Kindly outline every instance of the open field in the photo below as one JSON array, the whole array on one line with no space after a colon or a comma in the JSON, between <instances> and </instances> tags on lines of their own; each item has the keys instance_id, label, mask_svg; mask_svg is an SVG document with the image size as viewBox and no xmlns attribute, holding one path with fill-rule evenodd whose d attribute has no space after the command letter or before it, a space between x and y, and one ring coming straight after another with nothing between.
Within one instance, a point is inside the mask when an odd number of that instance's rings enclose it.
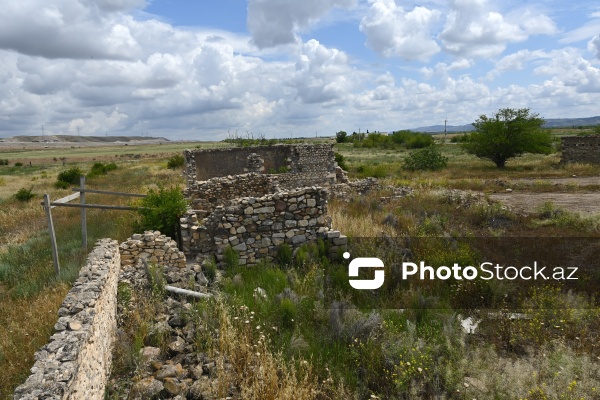
<instances>
[{"instance_id":1,"label":"open field","mask_svg":"<svg viewBox=\"0 0 600 400\"><path fill-rule=\"evenodd\" d=\"M38 143L36 148L17 148L12 144L5 143L5 149L0 145L0 158L7 159L11 162L11 166L15 162L21 162L27 166L30 161L35 165L56 163L61 164L61 158L66 158L66 162L83 162L93 160L107 160L132 157L136 155L140 155L144 157L156 157L163 158L168 154L194 148L199 145L204 148L217 147L228 147L227 144L219 142L167 142L159 144L111 145L101 144L97 145L79 144L62 144L49 148L44 148Z\"/></svg>"},{"instance_id":2,"label":"open field","mask_svg":"<svg viewBox=\"0 0 600 400\"><path fill-rule=\"evenodd\" d=\"M324 267L316 249L308 249L293 269L278 265L264 265L251 269L233 265L225 271L221 289L225 296L216 304L196 304L199 313L215 324L198 331L203 351L234 358L257 343L258 335L241 323L241 305L246 315L253 311L254 325L278 327L264 340L255 365L285 365L285 372L307 364L303 389L323 394L321 398L472 399L524 398L533 399L596 399L600 386L600 313L593 299L577 293L566 296L553 290L530 292L526 305L533 318L516 322L484 317L476 335L465 335L457 320L457 313L480 315L465 292L477 294L500 288L463 286L412 288L398 294L395 300L436 306L406 310L382 310L373 315L339 305L340 320L319 300ZM504 171L465 153L455 144L442 145L442 153L449 158L448 168L435 172L408 172L401 167L407 150L356 149L348 145L336 145L335 150L345 156L351 178L374 176L389 184L414 187L415 194L383 205L378 193L348 202L338 201L329 203L333 226L349 236L516 237L600 237L600 224L595 216L570 213L586 205L598 207L600 166L559 164L559 155L541 156L527 155L509 161ZM88 181L89 188L140 193L159 185L184 187L181 171L166 169L166 159L184 149L198 145L175 144L1 151L0 159L9 158L10 166L0 166L0 370L0 398L10 398L13 389L27 376L36 349L46 341L56 320L56 312L89 249L81 249L78 210L53 209L63 270L60 277L54 278L48 235L40 195L48 192L53 199L73 193L53 186L59 172L76 165L88 172L95 161L116 162L118 169ZM120 241L131 235L136 215L132 212L92 210L88 213L90 247L99 237L111 237ZM527 216L487 200L496 196L517 198L526 195ZM128 204L129 200L88 194L88 203ZM287 288L297 295L297 303L283 305L274 296ZM234 382L261 382L240 364L239 369L246 376L224 376ZM31 188L36 195L30 202L21 202L12 197L21 188ZM458 253L447 247L427 249L443 258L458 257ZM253 292L258 285L269 292L269 301L257 302ZM558 212L561 202L546 203L553 198L566 197L565 210ZM214 326L220 326L223 340L214 340ZM201 145L222 147L222 142ZM26 164L22 167L13 167L16 161ZM501 309L501 301L490 304ZM59 157L66 157L65 167Z\"/></svg>"}]
</instances>

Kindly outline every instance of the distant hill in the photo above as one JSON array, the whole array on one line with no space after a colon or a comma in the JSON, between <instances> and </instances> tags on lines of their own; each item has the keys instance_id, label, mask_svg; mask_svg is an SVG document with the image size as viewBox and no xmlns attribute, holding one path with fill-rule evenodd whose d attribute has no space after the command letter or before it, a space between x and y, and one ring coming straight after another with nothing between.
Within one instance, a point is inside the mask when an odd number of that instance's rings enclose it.
<instances>
[{"instance_id":1,"label":"distant hill","mask_svg":"<svg viewBox=\"0 0 600 400\"><path fill-rule=\"evenodd\" d=\"M21 135L3 139L4 142L29 142L52 143L59 143L63 142L74 143L109 143L122 142L126 143L129 142L152 141L163 141L168 142L168 139L161 137L131 136L85 136L63 135L33 136L27 136Z\"/></svg>"},{"instance_id":2,"label":"distant hill","mask_svg":"<svg viewBox=\"0 0 600 400\"><path fill-rule=\"evenodd\" d=\"M600 115L595 117L579 118L545 119L544 127L549 128L563 128L585 126L594 126L600 124ZM430 133L437 133L444 132L444 125L434 125L432 126L426 126L415 128L409 130ZM471 131L475 128L469 123L468 125L451 126L447 126L447 132L460 132Z\"/></svg>"}]
</instances>

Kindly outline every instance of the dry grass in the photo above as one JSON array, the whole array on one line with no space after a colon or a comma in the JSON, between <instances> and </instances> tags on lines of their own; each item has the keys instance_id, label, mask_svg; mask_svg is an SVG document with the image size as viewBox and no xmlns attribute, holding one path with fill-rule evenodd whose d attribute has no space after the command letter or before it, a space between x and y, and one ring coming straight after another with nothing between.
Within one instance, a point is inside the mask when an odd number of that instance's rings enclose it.
<instances>
[{"instance_id":1,"label":"dry grass","mask_svg":"<svg viewBox=\"0 0 600 400\"><path fill-rule=\"evenodd\" d=\"M78 165L84 172L89 170L94 160L82 158L78 164L69 163L65 166L43 158L48 153L40 150L38 154L19 151L20 160L11 158L11 163L18 160L25 161L26 157L34 156L34 167L25 166L17 169L10 167L0 167L0 177L4 183L0 188L0 253L4 277L0 284L0 368L3 372L0 378L0 399L9 398L14 388L26 378L33 363L33 353L47 341L57 317L57 311L80 267L85 262L86 254L80 244L80 213L78 209L53 208L53 217L58 238L62 269L60 279L54 277L47 235L47 225L43 209L40 204L43 193L48 193L52 200L71 194L71 190L58 190L53 186L59 172ZM180 171L166 170L166 162L160 158L148 159L117 159L118 169L104 176L88 180L87 188L134 193L145 193L148 187L180 185L184 182ZM131 234L131 223L134 217L134 212L95 210L88 210L88 246L92 246L97 238L109 236L122 241ZM131 198L88 194L87 203L129 205ZM20 187L31 188L38 196L28 202L19 202L12 197ZM136 151L144 151L141 145ZM168 152L165 157L174 155Z\"/></svg>"},{"instance_id":2,"label":"dry grass","mask_svg":"<svg viewBox=\"0 0 600 400\"><path fill-rule=\"evenodd\" d=\"M68 285L60 284L42 291L37 295L24 301L23 299L13 299L1 295L3 290L0 286L0 364L2 371L0 375L0 399L12 398L12 391L16 383L21 382L28 376L30 368L34 362L33 357L35 351L48 341L49 336L53 333L53 327L56 322L58 309L69 289Z\"/></svg>"},{"instance_id":3,"label":"dry grass","mask_svg":"<svg viewBox=\"0 0 600 400\"><path fill-rule=\"evenodd\" d=\"M246 306L231 310L220 301L218 307L220 318L218 352L213 353L217 356L217 368L218 394L219 398L226 397L233 385L239 392L240 398L246 399L277 400L295 400L353 398L341 384L336 386L330 377L320 382L309 361L301 359L286 361L281 353L274 353L269 342L269 327L256 324Z\"/></svg>"}]
</instances>

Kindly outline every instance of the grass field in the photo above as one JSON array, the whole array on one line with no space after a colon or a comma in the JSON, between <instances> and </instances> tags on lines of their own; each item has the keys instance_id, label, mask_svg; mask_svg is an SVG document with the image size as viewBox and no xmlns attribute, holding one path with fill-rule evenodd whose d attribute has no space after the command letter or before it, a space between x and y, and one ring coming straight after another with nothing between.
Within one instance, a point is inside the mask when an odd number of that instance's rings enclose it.
<instances>
[{"instance_id":1,"label":"grass field","mask_svg":"<svg viewBox=\"0 0 600 400\"><path fill-rule=\"evenodd\" d=\"M222 289L226 295L220 304L196 306L220 327L223 341L213 341L217 347L203 351L216 351L232 360L242 348L253 348L260 336L239 325L242 304L246 313L254 312L256 324L280 327L260 343L262 357L257 358L254 370L239 367L245 377L223 376L233 382L256 384L261 376L252 376L251 370L285 371L285 381L305 398L383 398L414 399L424 398L471 399L525 398L530 399L595 399L600 388L600 311L584 302L592 300L572 294L569 298L557 292L532 292L530 298L541 304L562 304L561 312L544 312L528 303L534 319L507 323L500 320L486 320L477 335L465 336L455 317L466 306L460 292L429 288L427 294L414 288L401 295L402 301L438 301L440 310L418 308L401 315L396 311L382 311L374 315L357 310L340 312L344 316L333 325L331 309L324 309L318 297L324 267L316 249L304 249L296 270L266 264L254 269L232 266L226 273ZM11 398L12 391L28 374L34 354L52 332L58 308L90 249L81 249L79 210L53 209L63 270L58 278L54 276L46 223L40 202L42 193L49 193L53 199L73 193L53 187L58 173L74 165L88 172L95 161L116 162L118 169L88 181L89 188L139 193L162 185L183 187L182 171L166 169L167 158L191 146L179 143L166 145L78 148L1 152L0 159L10 159L10 166L0 166L0 370L0 398ZM575 195L581 187L537 185L534 179L600 175L600 166L559 164L559 155L542 156L528 155L509 161L505 170L498 170L491 164L464 153L457 144L442 144L441 151L449 160L448 167L438 172L410 172L402 169L407 150L358 149L346 144L334 148L346 158L351 178L375 176L390 184L410 186L418 190L415 195L382 205L378 193L350 202L330 202L333 226L349 236L382 235L397 236L599 236L599 223L565 212L557 212L551 205L527 217L516 215L503 207L464 199L450 189L469 189L487 192L505 189L501 181L532 180L521 184L524 190L564 190ZM100 237L110 237L122 241L133 233L134 212L90 210L88 216L90 246ZM270 301L258 304L252 294L258 285L274 295L289 287L297 296L297 303ZM89 194L87 201L105 204L128 204L128 200ZM28 202L17 201L13 195L21 188L31 188L36 197ZM455 256L447 249L431 248L445 257ZM198 332L206 338L214 332ZM24 166L15 168L14 162L23 162ZM223 146L214 142L205 146Z\"/></svg>"}]
</instances>

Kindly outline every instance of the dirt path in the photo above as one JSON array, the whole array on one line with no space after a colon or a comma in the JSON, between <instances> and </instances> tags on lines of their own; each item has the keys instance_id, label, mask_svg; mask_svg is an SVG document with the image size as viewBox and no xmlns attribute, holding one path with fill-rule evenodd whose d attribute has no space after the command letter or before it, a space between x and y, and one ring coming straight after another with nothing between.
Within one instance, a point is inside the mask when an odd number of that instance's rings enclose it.
<instances>
[{"instance_id":1,"label":"dirt path","mask_svg":"<svg viewBox=\"0 0 600 400\"><path fill-rule=\"evenodd\" d=\"M536 179L530 178L513 180L509 181L519 184L527 184L546 183L556 185L566 185L589 186L600 186L600 176L594 176L590 177L578 177L556 178L542 178Z\"/></svg>"},{"instance_id":2,"label":"dirt path","mask_svg":"<svg viewBox=\"0 0 600 400\"><path fill-rule=\"evenodd\" d=\"M528 213L537 211L540 206L549 201L553 203L558 208L562 208L566 210L588 215L596 213L600 213L600 192L592 193L530 193L510 192L512 193L491 194L489 198L502 202L514 210Z\"/></svg>"}]
</instances>

